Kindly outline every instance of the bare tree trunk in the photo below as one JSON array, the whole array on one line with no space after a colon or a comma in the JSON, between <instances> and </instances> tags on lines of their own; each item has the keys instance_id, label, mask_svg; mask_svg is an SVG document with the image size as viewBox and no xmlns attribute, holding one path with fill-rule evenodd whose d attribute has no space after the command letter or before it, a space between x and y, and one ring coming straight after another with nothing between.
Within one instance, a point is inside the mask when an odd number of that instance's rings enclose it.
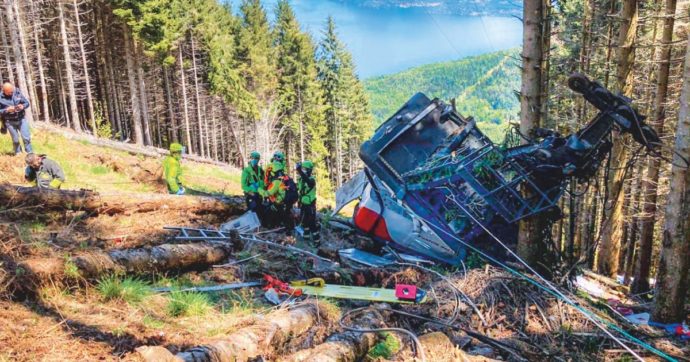
<instances>
[{"instance_id":1,"label":"bare tree trunk","mask_svg":"<svg viewBox=\"0 0 690 362\"><path fill-rule=\"evenodd\" d=\"M208 155L207 148L204 143L204 127L205 121L202 117L201 108L201 99L199 93L198 73L197 68L196 49L194 35L190 36L192 56L193 74L194 78L195 96L196 110L197 114L199 146L199 155L203 157Z\"/></svg>"},{"instance_id":2,"label":"bare tree trunk","mask_svg":"<svg viewBox=\"0 0 690 362\"><path fill-rule=\"evenodd\" d=\"M544 17L543 0L525 0L523 7L523 40L522 63L522 81L520 98L521 106L521 116L520 131L528 136L534 128L540 127L541 117L542 76L544 72L541 68L543 59L543 38L546 34L542 34ZM547 226L542 217L530 217L522 220L519 224L518 247L518 253L528 264L533 265L542 257L546 249L545 240L549 234ZM529 189L524 191L529 194Z\"/></svg>"},{"instance_id":3,"label":"bare tree trunk","mask_svg":"<svg viewBox=\"0 0 690 362\"><path fill-rule=\"evenodd\" d=\"M11 46L13 50L18 83L21 90L25 95L30 96L29 84L27 82L23 61L22 49L17 31L19 19L15 17L13 9L13 4L15 0L5 0L5 13L7 21L7 30L9 30ZM25 112L26 119L30 124L33 120L31 108L27 108Z\"/></svg>"},{"instance_id":4,"label":"bare tree trunk","mask_svg":"<svg viewBox=\"0 0 690 362\"><path fill-rule=\"evenodd\" d=\"M134 64L137 71L137 77L139 96L139 103L141 107L142 120L143 124L142 124L144 135L144 145L152 145L149 114L144 72L140 62L143 57L143 53L139 44L138 46L135 42L131 42L134 50Z\"/></svg>"},{"instance_id":5,"label":"bare tree trunk","mask_svg":"<svg viewBox=\"0 0 690 362\"><path fill-rule=\"evenodd\" d=\"M25 75L26 85L24 89L25 94L31 98L32 102L36 102L37 98L31 65L31 61L29 57L29 53L27 49L27 44L22 15L19 8L17 0L12 0L12 3L17 26L16 31L21 48L22 56L22 64L25 71ZM40 117L40 107L34 107L31 111L37 110L37 116Z\"/></svg>"},{"instance_id":6,"label":"bare tree trunk","mask_svg":"<svg viewBox=\"0 0 690 362\"><path fill-rule=\"evenodd\" d=\"M15 82L14 71L12 65L13 63L10 54L9 49L10 47L8 43L5 31L0 31L0 36L2 43L4 51L5 59L5 64L7 68L8 76L8 80ZM0 28L7 29L5 25L5 21L0 16Z\"/></svg>"},{"instance_id":7,"label":"bare tree trunk","mask_svg":"<svg viewBox=\"0 0 690 362\"><path fill-rule=\"evenodd\" d=\"M186 141L189 153L193 153L191 138L191 134L189 118L188 104L188 100L186 84L186 78L184 68L181 44L178 50L180 71L180 75L182 86L182 98L181 102L183 105L184 113L185 131Z\"/></svg>"},{"instance_id":8,"label":"bare tree trunk","mask_svg":"<svg viewBox=\"0 0 690 362\"><path fill-rule=\"evenodd\" d=\"M626 162L628 158L628 153L625 144L620 140L614 143L611 153L613 164L617 166L609 179L607 200L611 205L605 205L604 219L605 225L603 229L597 256L597 271L602 274L613 277L618 271L619 267L618 263L622 237L624 228L623 221L624 200L623 185L626 169ZM628 96L632 96L632 69L634 62L634 46L637 33L638 13L637 0L624 0L621 14L622 20L618 35L617 72L617 87L622 94Z\"/></svg>"},{"instance_id":9,"label":"bare tree trunk","mask_svg":"<svg viewBox=\"0 0 690 362\"><path fill-rule=\"evenodd\" d=\"M89 70L84 43L81 26L79 7L77 0L73 0L73 5L75 14L77 34L81 57L81 60L84 77L86 91L87 109L88 109L89 121L94 136L98 136L97 128L96 124L93 100Z\"/></svg>"},{"instance_id":10,"label":"bare tree trunk","mask_svg":"<svg viewBox=\"0 0 690 362\"><path fill-rule=\"evenodd\" d=\"M75 81L72 66L72 60L66 28L63 6L64 6L62 2L58 0L58 7L60 27L63 51L63 58L65 65L65 74L68 92L70 111L70 117L72 121L72 127L77 131L81 132L82 130L80 121L74 81Z\"/></svg>"},{"instance_id":11,"label":"bare tree trunk","mask_svg":"<svg viewBox=\"0 0 690 362\"><path fill-rule=\"evenodd\" d=\"M39 27L38 23L34 25L33 35L33 39L36 51L37 62L39 79L41 89L41 93L42 111L40 112L43 117L44 122L50 122L50 115L48 99L48 95L45 72L43 65L41 42L39 40ZM36 14L35 6L33 0L31 3L33 13Z\"/></svg>"},{"instance_id":12,"label":"bare tree trunk","mask_svg":"<svg viewBox=\"0 0 690 362\"><path fill-rule=\"evenodd\" d=\"M690 35L689 37L685 59L685 64L683 74L683 85L680 100L680 106L676 131L675 150L678 154L674 154L670 182L670 188L666 210L665 221L662 237L662 246L656 279L656 296L652 320L665 323L681 321L685 318L685 300L688 289L688 271L690 267L690 171L683 164L683 159L681 155L687 159L690 152Z\"/></svg>"},{"instance_id":13,"label":"bare tree trunk","mask_svg":"<svg viewBox=\"0 0 690 362\"><path fill-rule=\"evenodd\" d=\"M217 122L217 118L215 112L216 109L214 100L211 98L210 107L210 112L212 119L211 123L212 131L212 136L211 134L212 139L213 157L215 160L219 160L218 145Z\"/></svg>"},{"instance_id":14,"label":"bare tree trunk","mask_svg":"<svg viewBox=\"0 0 690 362\"><path fill-rule=\"evenodd\" d=\"M163 65L164 80L164 84L166 96L166 108L168 113L168 117L171 125L172 131L171 133L172 137L172 142L179 142L179 131L174 112L173 107L172 97L172 93L170 87L170 76L168 66Z\"/></svg>"},{"instance_id":15,"label":"bare tree trunk","mask_svg":"<svg viewBox=\"0 0 690 362\"><path fill-rule=\"evenodd\" d=\"M132 123L134 130L134 140L136 144L143 145L144 141L143 134L141 116L141 104L138 96L139 90L137 86L135 65L133 59L135 55L132 49L133 43L129 34L129 30L125 24L123 24L122 28L124 36L124 43L127 72L129 86L131 107L132 111Z\"/></svg>"},{"instance_id":16,"label":"bare tree trunk","mask_svg":"<svg viewBox=\"0 0 690 362\"><path fill-rule=\"evenodd\" d=\"M110 135L110 138L119 132L118 116L116 116L116 111L113 92L111 90L111 84L112 80L108 69L109 65L107 59L105 41L103 31L106 20L102 12L102 7L100 4L95 7L94 19L95 27L95 38L96 46L98 83L99 87L102 113L107 113L107 118L111 126L111 131L115 133Z\"/></svg>"},{"instance_id":17,"label":"bare tree trunk","mask_svg":"<svg viewBox=\"0 0 690 362\"><path fill-rule=\"evenodd\" d=\"M643 183L642 202L645 217L640 222L640 243L634 278L631 288L632 292L637 294L649 291L649 277L651 265L652 250L657 208L657 186L659 179L660 159L656 157L650 157L646 177ZM653 124L660 137L664 137L664 127L666 115L666 100L668 92L671 51L671 43L673 39L673 33L677 0L666 0L666 7L661 42L661 49L659 57L659 65L654 103L654 111Z\"/></svg>"}]
</instances>

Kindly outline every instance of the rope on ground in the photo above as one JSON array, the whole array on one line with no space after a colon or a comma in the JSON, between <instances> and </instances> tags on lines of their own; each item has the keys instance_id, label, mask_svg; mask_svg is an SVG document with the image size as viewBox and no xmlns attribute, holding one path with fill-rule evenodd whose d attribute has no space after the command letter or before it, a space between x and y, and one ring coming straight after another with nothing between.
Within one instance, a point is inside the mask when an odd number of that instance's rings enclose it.
<instances>
[{"instance_id":1,"label":"rope on ground","mask_svg":"<svg viewBox=\"0 0 690 362\"><path fill-rule=\"evenodd\" d=\"M477 224L531 272L541 280L545 285L543 285L534 279L523 274L487 254L481 250L448 232L431 224L430 225L434 228L454 239L490 261L548 293L553 295L557 298L562 300L580 312L596 326L638 360L644 362L644 359L621 340L612 334L607 327L612 328L630 341L637 344L660 357L672 362L677 362L677 360L657 349L645 342L631 335L621 328L605 320L582 307L566 296L557 288L537 272L485 226L485 225L478 220L460 203L455 204Z\"/></svg>"}]
</instances>

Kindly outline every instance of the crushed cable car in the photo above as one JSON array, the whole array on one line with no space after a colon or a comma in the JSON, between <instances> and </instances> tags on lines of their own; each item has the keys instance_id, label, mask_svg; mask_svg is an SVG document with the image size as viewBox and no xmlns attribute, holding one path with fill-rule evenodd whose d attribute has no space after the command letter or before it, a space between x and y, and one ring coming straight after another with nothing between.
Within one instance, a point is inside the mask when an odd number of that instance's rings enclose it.
<instances>
[{"instance_id":1,"label":"crushed cable car","mask_svg":"<svg viewBox=\"0 0 690 362\"><path fill-rule=\"evenodd\" d=\"M363 172L344 185L337 193L338 209L348 202L359 199L353 218L355 227L360 231L396 249L454 265L464 259L467 245L489 245L488 235L511 242L516 242L518 221L530 216L542 214L560 215L557 204L570 177L584 183L593 177L611 150L614 131L621 135L627 133L650 151L656 152L660 141L655 131L644 123L644 117L634 110L629 99L612 93L600 84L580 74L573 74L568 81L569 86L600 111L584 128L566 137L552 130L536 129L530 140L517 147L503 148L494 145L481 131L472 118L464 118L449 105L437 99L431 100L421 93L416 94L399 110L376 130L373 136L361 146L359 154L365 165Z\"/></svg>"}]
</instances>

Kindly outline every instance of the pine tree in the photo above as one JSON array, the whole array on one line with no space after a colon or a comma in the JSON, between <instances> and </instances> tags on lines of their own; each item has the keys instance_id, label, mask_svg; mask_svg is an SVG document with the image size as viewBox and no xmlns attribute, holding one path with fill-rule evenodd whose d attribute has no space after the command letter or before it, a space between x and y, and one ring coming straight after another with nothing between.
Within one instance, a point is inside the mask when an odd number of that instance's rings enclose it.
<instances>
[{"instance_id":1,"label":"pine tree","mask_svg":"<svg viewBox=\"0 0 690 362\"><path fill-rule=\"evenodd\" d=\"M351 168L346 165L347 157L352 154L353 147L359 147L359 143L370 133L371 116L368 111L362 112L363 108L368 110L368 103L359 80L356 76L351 56L337 36L334 21L330 16L327 21L325 32L317 53L318 77L324 97L326 122L328 126L328 138L326 142L327 148L332 150L327 160L333 182L337 188L342 184Z\"/></svg>"},{"instance_id":2,"label":"pine tree","mask_svg":"<svg viewBox=\"0 0 690 362\"><path fill-rule=\"evenodd\" d=\"M325 129L322 125L323 121L321 90L317 81L317 73L313 42L309 36L301 31L294 13L287 0L280 0L276 6L276 23L274 31L277 60L278 84L278 102L283 121L289 130L286 134L286 143L297 143L294 152L300 161L310 158L317 166L317 176L327 174L323 166L323 161L327 154L324 144ZM330 189L321 183L319 190Z\"/></svg>"},{"instance_id":3,"label":"pine tree","mask_svg":"<svg viewBox=\"0 0 690 362\"><path fill-rule=\"evenodd\" d=\"M274 102L277 84L275 65L276 60L271 31L265 10L259 0L243 0L240 6L240 27L236 38L237 42L236 57L241 76L245 79L247 90L253 97L247 101L249 113L245 115L248 121L253 122L253 135L255 139L254 145L263 155L278 149L278 137L274 137L278 132L279 116L277 106ZM246 124L245 128L249 128L252 124Z\"/></svg>"}]
</instances>

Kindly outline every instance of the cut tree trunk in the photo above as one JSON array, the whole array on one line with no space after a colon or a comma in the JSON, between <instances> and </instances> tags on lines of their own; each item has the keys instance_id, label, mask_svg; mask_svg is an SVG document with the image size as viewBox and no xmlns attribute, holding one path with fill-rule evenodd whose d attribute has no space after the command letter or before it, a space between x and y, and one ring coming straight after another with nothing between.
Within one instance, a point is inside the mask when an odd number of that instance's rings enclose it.
<instances>
[{"instance_id":1,"label":"cut tree trunk","mask_svg":"<svg viewBox=\"0 0 690 362\"><path fill-rule=\"evenodd\" d=\"M200 270L208 268L213 265L225 262L232 252L240 249L242 244L240 240L235 241L210 243L206 242L187 244L164 244L146 247L84 253L68 259L57 257L36 257L25 259L16 263L16 278L13 283L14 291L35 292L37 286L44 285L48 282L59 282L76 276L66 274L68 263L76 267L80 277L90 279L96 279L105 275L139 274L146 275L175 271Z\"/></svg>"},{"instance_id":2,"label":"cut tree trunk","mask_svg":"<svg viewBox=\"0 0 690 362\"><path fill-rule=\"evenodd\" d=\"M378 338L376 333L361 333L349 331L333 334L327 338L325 342L312 348L299 351L291 355L278 360L284 362L352 362L361 360L375 344ZM358 328L376 328L382 318L378 313L372 310L359 317L355 326Z\"/></svg>"},{"instance_id":3,"label":"cut tree trunk","mask_svg":"<svg viewBox=\"0 0 690 362\"><path fill-rule=\"evenodd\" d=\"M100 194L96 192L85 190L55 190L26 187L5 184L0 186L0 204L6 209L18 207L38 207L44 210L67 210L91 212L101 214L135 213L150 212L160 210L172 211L179 210L203 214L208 213L233 215L242 213L245 208L243 199L239 197L228 198L223 200L211 197L185 196L162 194Z\"/></svg>"},{"instance_id":4,"label":"cut tree trunk","mask_svg":"<svg viewBox=\"0 0 690 362\"><path fill-rule=\"evenodd\" d=\"M107 274L143 274L179 270L187 270L197 268L207 268L214 264L222 263L226 260L232 251L229 243L195 243L193 244L165 244L152 247L114 250L107 252L98 252L85 254L74 257L72 261L78 268L82 277L92 278Z\"/></svg>"},{"instance_id":5,"label":"cut tree trunk","mask_svg":"<svg viewBox=\"0 0 690 362\"><path fill-rule=\"evenodd\" d=\"M280 310L267 315L256 324L240 329L230 334L205 344L174 355L170 352L160 347L141 347L136 350L145 361L180 361L201 362L205 361L228 362L247 361L258 357L272 354L278 347L283 345L292 338L302 335L309 331L318 320L318 310L315 304L306 304L290 310Z\"/></svg>"}]
</instances>

